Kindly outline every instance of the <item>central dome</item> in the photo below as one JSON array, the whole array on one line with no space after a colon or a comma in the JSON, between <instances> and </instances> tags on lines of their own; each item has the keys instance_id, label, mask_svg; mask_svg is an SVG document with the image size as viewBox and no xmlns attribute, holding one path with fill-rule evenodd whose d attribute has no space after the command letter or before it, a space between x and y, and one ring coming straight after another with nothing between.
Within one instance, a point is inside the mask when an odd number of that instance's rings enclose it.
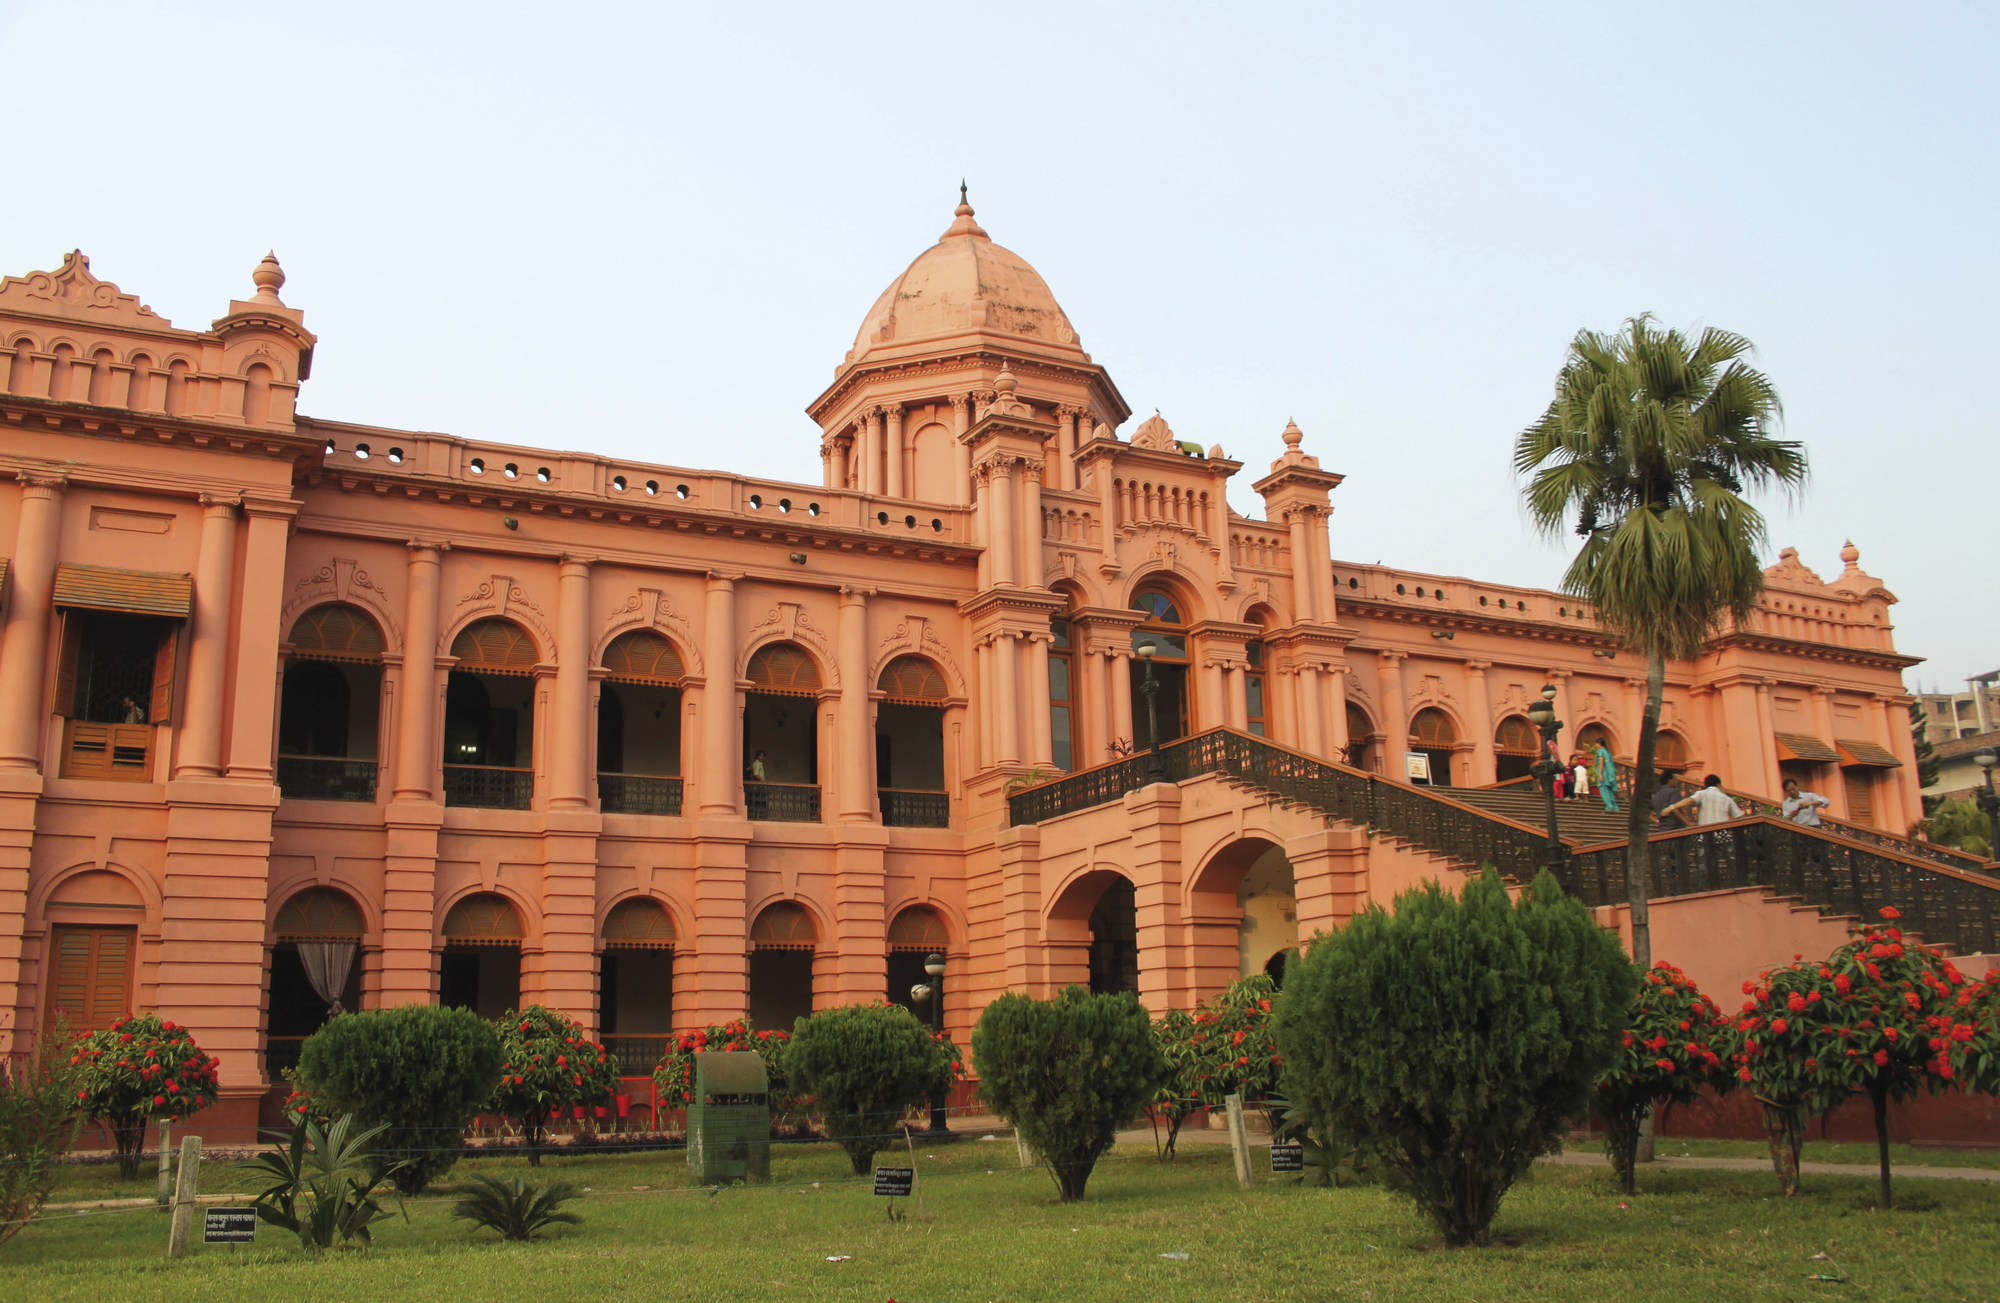
<instances>
[{"instance_id":1,"label":"central dome","mask_svg":"<svg viewBox=\"0 0 2000 1303\"><path fill-rule=\"evenodd\" d=\"M893 345L940 336L975 333L1020 337L1069 352L1082 353L1076 333L1039 273L1020 256L994 243L974 219L974 210L962 197L951 226L884 290L866 316L846 360L850 364Z\"/></svg>"}]
</instances>

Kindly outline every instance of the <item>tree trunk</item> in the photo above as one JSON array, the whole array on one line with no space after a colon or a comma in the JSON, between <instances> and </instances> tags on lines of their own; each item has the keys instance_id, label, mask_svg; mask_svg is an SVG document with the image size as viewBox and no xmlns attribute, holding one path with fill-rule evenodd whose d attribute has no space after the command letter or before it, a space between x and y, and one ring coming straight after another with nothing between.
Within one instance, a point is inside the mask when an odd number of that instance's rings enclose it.
<instances>
[{"instance_id":1,"label":"tree trunk","mask_svg":"<svg viewBox=\"0 0 2000 1303\"><path fill-rule=\"evenodd\" d=\"M1780 1181L1782 1194L1793 1197L1799 1194L1799 1156L1803 1141L1804 1111L1800 1106L1785 1106L1763 1102L1763 1113L1775 1169Z\"/></svg>"},{"instance_id":2,"label":"tree trunk","mask_svg":"<svg viewBox=\"0 0 2000 1303\"><path fill-rule=\"evenodd\" d=\"M522 1131L524 1148L531 1166L539 1168L541 1164L541 1150L546 1132L542 1124L526 1117L522 1122Z\"/></svg>"},{"instance_id":3,"label":"tree trunk","mask_svg":"<svg viewBox=\"0 0 2000 1303\"><path fill-rule=\"evenodd\" d=\"M1635 1194L1635 1158L1640 1136L1641 1121L1648 1113L1643 1103L1605 1111L1606 1152L1623 1194Z\"/></svg>"},{"instance_id":4,"label":"tree trunk","mask_svg":"<svg viewBox=\"0 0 2000 1303\"><path fill-rule=\"evenodd\" d=\"M1635 759L1635 771L1628 815L1627 887L1631 918L1633 960L1643 969L1651 969L1652 961L1649 917L1651 801L1656 789L1655 760L1657 735L1662 703L1665 667L1663 657L1656 648L1649 652L1647 666L1647 692Z\"/></svg>"},{"instance_id":5,"label":"tree trunk","mask_svg":"<svg viewBox=\"0 0 2000 1303\"><path fill-rule=\"evenodd\" d=\"M131 1181L137 1179L143 1152L148 1119L145 1113L136 1113L107 1120L113 1135L117 1169L122 1180Z\"/></svg>"},{"instance_id":6,"label":"tree trunk","mask_svg":"<svg viewBox=\"0 0 2000 1303\"><path fill-rule=\"evenodd\" d=\"M1087 1182L1094 1166L1094 1160L1073 1160L1069 1162L1059 1162L1052 1159L1049 1165L1059 1190L1059 1202L1067 1204L1080 1201L1084 1198Z\"/></svg>"},{"instance_id":7,"label":"tree trunk","mask_svg":"<svg viewBox=\"0 0 2000 1303\"><path fill-rule=\"evenodd\" d=\"M1878 1144L1880 1195L1879 1208L1886 1210L1892 1206L1887 1107L1888 1099L1886 1083L1878 1076L1870 1081L1868 1089L1873 1105Z\"/></svg>"}]
</instances>

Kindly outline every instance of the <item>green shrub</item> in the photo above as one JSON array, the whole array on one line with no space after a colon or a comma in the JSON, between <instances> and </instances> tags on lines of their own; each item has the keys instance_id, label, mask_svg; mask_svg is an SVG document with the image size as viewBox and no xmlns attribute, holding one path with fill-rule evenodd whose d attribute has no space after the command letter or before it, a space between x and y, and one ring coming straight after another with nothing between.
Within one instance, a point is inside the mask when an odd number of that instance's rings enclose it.
<instances>
[{"instance_id":1,"label":"green shrub","mask_svg":"<svg viewBox=\"0 0 2000 1303\"><path fill-rule=\"evenodd\" d=\"M351 1133L352 1116L344 1116L329 1125L313 1117L299 1116L284 1146L237 1165L271 1178L272 1182L253 1202L259 1219L295 1233L306 1248L325 1249L357 1240L372 1244L371 1223L385 1215L376 1195L381 1182L394 1176L400 1164L384 1164L372 1144L386 1129L382 1125Z\"/></svg>"},{"instance_id":2,"label":"green shrub","mask_svg":"<svg viewBox=\"0 0 2000 1303\"><path fill-rule=\"evenodd\" d=\"M1197 1108L1220 1109L1230 1094L1240 1094L1247 1103L1265 1100L1276 1092L1282 1062L1271 1036L1271 1009L1278 990L1271 978L1260 973L1234 982L1212 1001L1198 1002L1193 1011L1169 1010L1153 1029L1171 1073L1153 1101L1155 1113L1170 1123L1164 1156L1173 1156L1182 1122Z\"/></svg>"},{"instance_id":3,"label":"green shrub","mask_svg":"<svg viewBox=\"0 0 2000 1303\"><path fill-rule=\"evenodd\" d=\"M1391 1184L1405 1191L1451 1246L1485 1242L1502 1196L1539 1156L1558 1151L1572 1117L1585 1116L1593 1083L1611 1062L1637 979L1615 935L1598 928L1587 911L1544 872L1516 903L1490 869L1455 898L1431 884L1398 897L1393 915L1372 906L1340 931L1315 938L1303 961L1290 965L1275 1024L1286 1096L1312 1126L1362 1140Z\"/></svg>"},{"instance_id":4,"label":"green shrub","mask_svg":"<svg viewBox=\"0 0 2000 1303\"><path fill-rule=\"evenodd\" d=\"M182 1119L213 1103L217 1096L219 1060L204 1054L186 1029L151 1013L126 1018L79 1041L70 1062L78 1069L77 1095L84 1117L105 1122L112 1131L120 1177L126 1180L136 1180L148 1118Z\"/></svg>"},{"instance_id":5,"label":"green shrub","mask_svg":"<svg viewBox=\"0 0 2000 1303\"><path fill-rule=\"evenodd\" d=\"M406 1005L390 1009L344 1014L333 1018L303 1044L299 1072L310 1088L315 1108L354 1115L362 1125L389 1127L376 1154L384 1163L402 1163L394 1172L395 1185L404 1195L414 1195L453 1166L462 1152L465 1129L493 1095L500 1077L501 1044L493 1027L470 1010L426 1005Z\"/></svg>"},{"instance_id":6,"label":"green shrub","mask_svg":"<svg viewBox=\"0 0 2000 1303\"><path fill-rule=\"evenodd\" d=\"M60 1017L44 1027L30 1055L17 1058L0 1056L0 1244L9 1239L40 1211L63 1169L65 1155L74 1141L82 1123L77 1096L80 1065L74 1061L69 1032Z\"/></svg>"},{"instance_id":7,"label":"green shrub","mask_svg":"<svg viewBox=\"0 0 2000 1303\"><path fill-rule=\"evenodd\" d=\"M525 1184L519 1177L505 1182L481 1174L472 1178L475 1186L453 1206L453 1219L473 1221L474 1229L485 1228L497 1230L506 1240L523 1241L533 1239L536 1231L555 1224L578 1225L584 1220L577 1213L558 1211L561 1204L576 1196L578 1190L572 1183L556 1182L544 1188Z\"/></svg>"},{"instance_id":8,"label":"green shrub","mask_svg":"<svg viewBox=\"0 0 2000 1303\"><path fill-rule=\"evenodd\" d=\"M926 1099L940 1079L941 1050L927 1029L903 1006L877 1003L830 1008L798 1020L784 1059L793 1087L816 1098L827 1134L844 1148L857 1175L871 1171L873 1156L893 1141L897 1123L905 1111Z\"/></svg>"},{"instance_id":9,"label":"green shrub","mask_svg":"<svg viewBox=\"0 0 2000 1303\"><path fill-rule=\"evenodd\" d=\"M1000 996L985 1008L973 1032L972 1047L983 1099L1014 1126L1033 1152L1049 1165L1063 1203L1081 1200L1094 1163L1112 1145L1117 1130L1139 1114L1167 1077L1170 1070L1153 1035L1146 1010L1132 993L1094 995L1073 985L1048 1002L1013 993Z\"/></svg>"},{"instance_id":10,"label":"green shrub","mask_svg":"<svg viewBox=\"0 0 2000 1303\"><path fill-rule=\"evenodd\" d=\"M1690 1104L1705 1086L1724 1092L1734 1085L1735 1076L1723 1057L1731 1053L1734 1030L1733 1021L1678 968L1660 960L1644 976L1627 1011L1619 1051L1596 1083L1594 1103L1607 1124L1607 1151L1624 1193L1634 1193L1636 1155L1643 1119L1662 1101Z\"/></svg>"},{"instance_id":11,"label":"green shrub","mask_svg":"<svg viewBox=\"0 0 2000 1303\"><path fill-rule=\"evenodd\" d=\"M812 1102L804 1093L792 1090L787 1079L786 1056L792 1033L788 1030L753 1030L746 1019L742 1019L678 1034L653 1072L653 1082L660 1109L685 1108L690 1103L694 1076L694 1054L698 1052L758 1052L766 1070L770 1109L774 1123L798 1116Z\"/></svg>"},{"instance_id":12,"label":"green shrub","mask_svg":"<svg viewBox=\"0 0 2000 1303\"><path fill-rule=\"evenodd\" d=\"M537 1004L519 1011L510 1010L492 1024L500 1038L502 1056L500 1084L486 1108L519 1124L530 1164L539 1167L551 1116L569 1112L578 1106L593 1108L615 1094L618 1082L615 1063L599 1044L590 1041L576 1021Z\"/></svg>"}]
</instances>

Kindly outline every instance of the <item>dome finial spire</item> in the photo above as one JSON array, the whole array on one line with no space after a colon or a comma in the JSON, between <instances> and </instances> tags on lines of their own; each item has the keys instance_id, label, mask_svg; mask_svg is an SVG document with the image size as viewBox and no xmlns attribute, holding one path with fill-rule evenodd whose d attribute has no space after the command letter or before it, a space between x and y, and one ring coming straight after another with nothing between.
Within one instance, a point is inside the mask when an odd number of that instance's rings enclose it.
<instances>
[{"instance_id":1,"label":"dome finial spire","mask_svg":"<svg viewBox=\"0 0 2000 1303\"><path fill-rule=\"evenodd\" d=\"M968 188L965 180L962 176L961 183L961 205L968 205Z\"/></svg>"},{"instance_id":2,"label":"dome finial spire","mask_svg":"<svg viewBox=\"0 0 2000 1303\"><path fill-rule=\"evenodd\" d=\"M955 210L953 224L939 237L940 241L956 236L971 236L990 239L986 231L977 224L974 215L974 210L967 198L967 185L962 177L961 184L961 199Z\"/></svg>"}]
</instances>

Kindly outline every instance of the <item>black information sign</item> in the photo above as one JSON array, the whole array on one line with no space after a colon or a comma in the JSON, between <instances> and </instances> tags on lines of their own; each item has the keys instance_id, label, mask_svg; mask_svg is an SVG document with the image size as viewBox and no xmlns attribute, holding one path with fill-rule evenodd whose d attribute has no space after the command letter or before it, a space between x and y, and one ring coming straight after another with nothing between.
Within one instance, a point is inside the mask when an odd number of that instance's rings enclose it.
<instances>
[{"instance_id":1,"label":"black information sign","mask_svg":"<svg viewBox=\"0 0 2000 1303\"><path fill-rule=\"evenodd\" d=\"M878 1196L907 1197L913 1194L915 1171L914 1167L879 1167L875 1169L874 1194Z\"/></svg>"},{"instance_id":2,"label":"black information sign","mask_svg":"<svg viewBox=\"0 0 2000 1303\"><path fill-rule=\"evenodd\" d=\"M1304 1172L1304 1148L1302 1143L1274 1143L1270 1150L1271 1169L1274 1173L1283 1172Z\"/></svg>"},{"instance_id":3,"label":"black information sign","mask_svg":"<svg viewBox=\"0 0 2000 1303\"><path fill-rule=\"evenodd\" d=\"M258 1217L254 1208L225 1208L212 1207L204 1209L203 1243L254 1243Z\"/></svg>"}]
</instances>

